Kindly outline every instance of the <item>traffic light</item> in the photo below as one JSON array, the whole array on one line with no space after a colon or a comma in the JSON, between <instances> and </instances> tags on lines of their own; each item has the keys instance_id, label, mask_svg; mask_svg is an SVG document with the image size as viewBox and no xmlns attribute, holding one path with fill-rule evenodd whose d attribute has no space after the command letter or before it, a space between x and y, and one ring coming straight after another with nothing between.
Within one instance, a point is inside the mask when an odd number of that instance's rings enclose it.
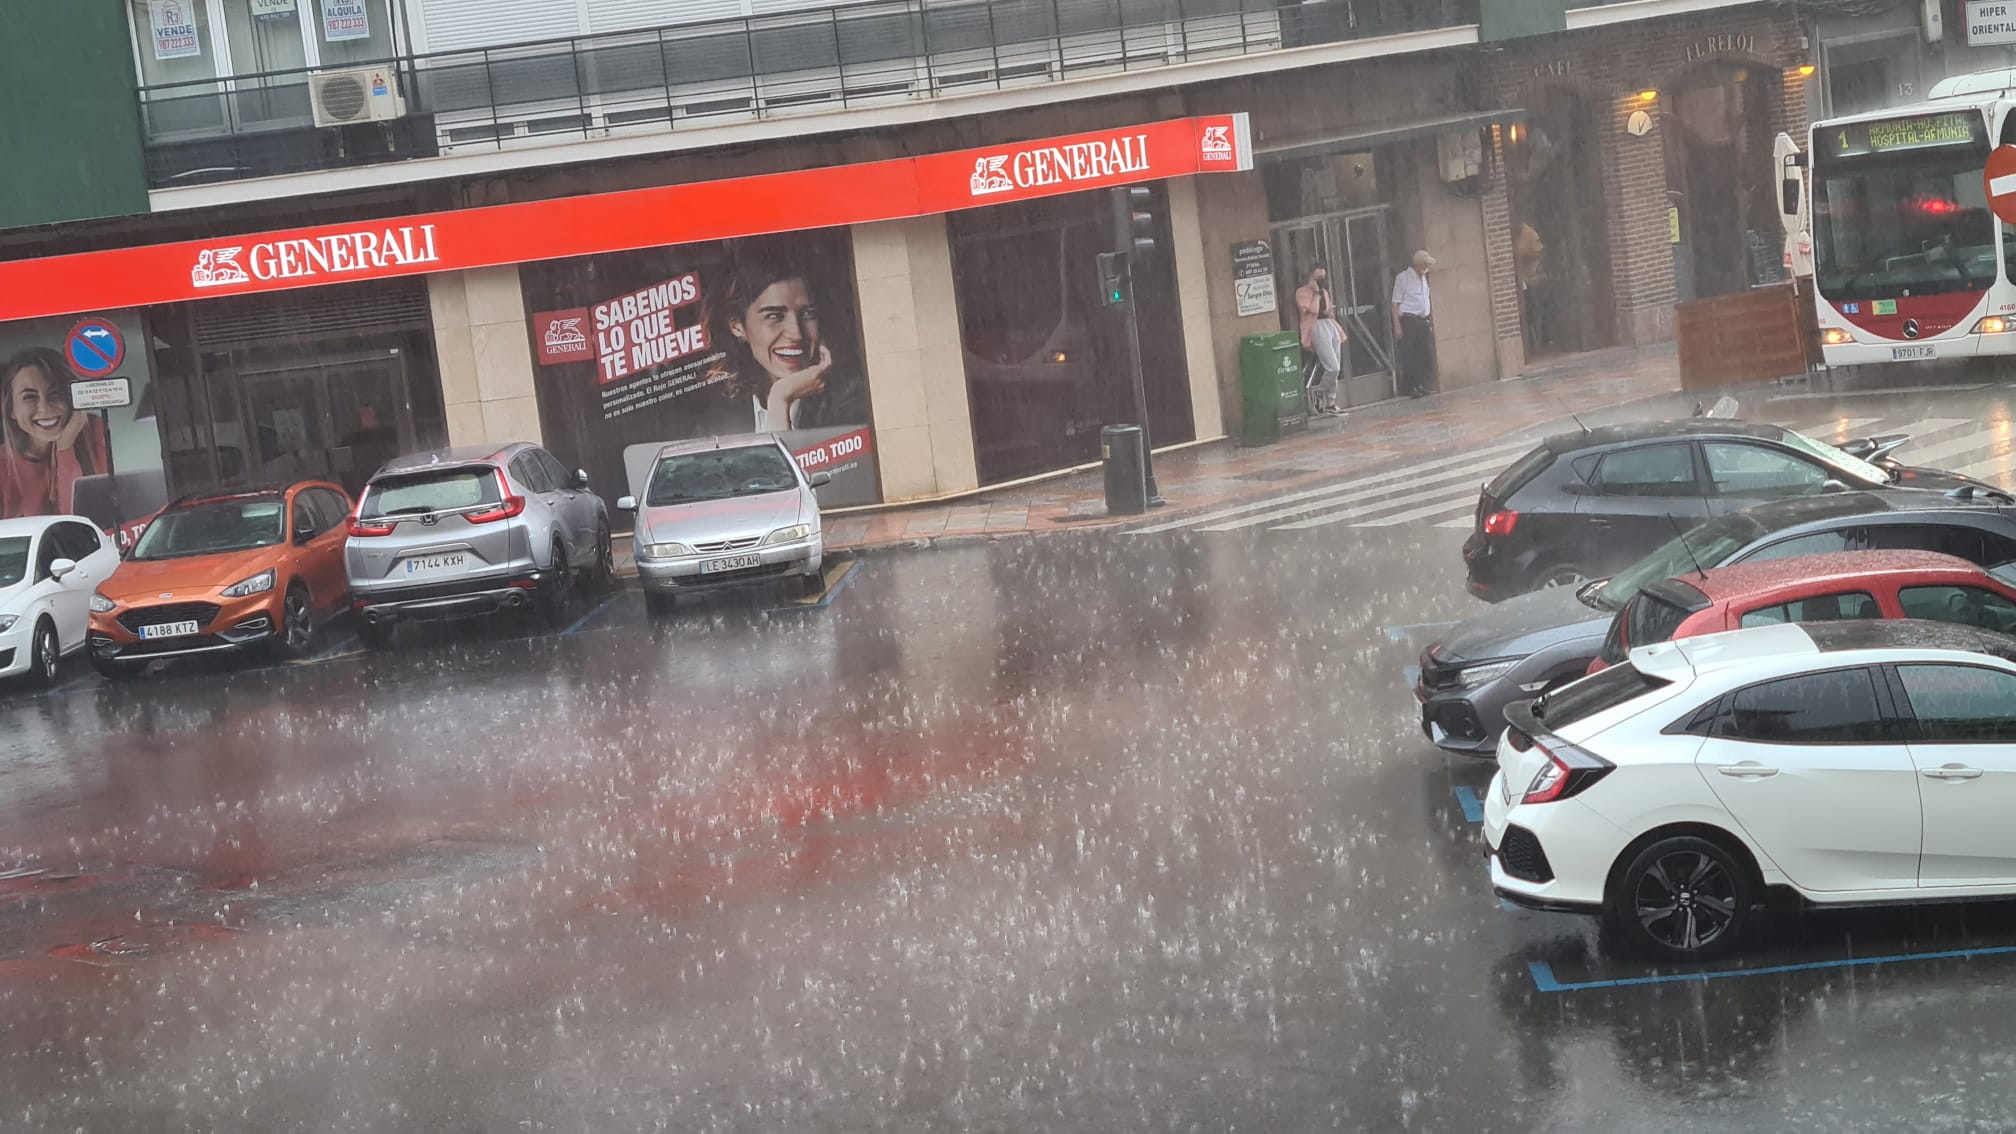
<instances>
[{"instance_id":1,"label":"traffic light","mask_svg":"<svg viewBox=\"0 0 2016 1134\"><path fill-rule=\"evenodd\" d=\"M1127 301L1127 257L1125 253L1107 252L1097 254L1097 264L1101 287L1102 301L1108 307L1123 307Z\"/></svg>"},{"instance_id":2,"label":"traffic light","mask_svg":"<svg viewBox=\"0 0 2016 1134\"><path fill-rule=\"evenodd\" d=\"M1144 265L1153 261L1157 256L1156 219L1152 210L1152 192L1148 186L1130 186L1125 189L1128 226L1133 262Z\"/></svg>"}]
</instances>

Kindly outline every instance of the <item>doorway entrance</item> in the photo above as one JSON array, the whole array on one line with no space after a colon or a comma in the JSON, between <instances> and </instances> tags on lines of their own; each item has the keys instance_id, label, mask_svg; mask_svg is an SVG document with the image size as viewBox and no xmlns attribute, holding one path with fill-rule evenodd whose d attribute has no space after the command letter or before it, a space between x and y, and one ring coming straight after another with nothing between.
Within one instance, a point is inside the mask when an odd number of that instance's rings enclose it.
<instances>
[{"instance_id":1,"label":"doorway entrance","mask_svg":"<svg viewBox=\"0 0 2016 1134\"><path fill-rule=\"evenodd\" d=\"M1299 328L1300 320L1295 294L1318 264L1326 268L1337 313L1348 335L1338 399L1350 407L1394 397L1390 303L1388 207L1380 207L1279 222L1273 228L1280 313L1283 328Z\"/></svg>"},{"instance_id":2,"label":"doorway entrance","mask_svg":"<svg viewBox=\"0 0 2016 1134\"><path fill-rule=\"evenodd\" d=\"M1612 346L1610 263L1607 228L1609 214L1602 202L1593 117L1587 99L1570 90L1549 89L1530 99L1526 120L1505 127L1505 149L1516 279L1520 297L1525 356L1532 359Z\"/></svg>"},{"instance_id":3,"label":"doorway entrance","mask_svg":"<svg viewBox=\"0 0 2016 1134\"><path fill-rule=\"evenodd\" d=\"M1663 133L1669 202L1677 211L1681 238L1674 246L1676 283L1681 301L1712 298L1783 279L1783 246L1770 155L1774 136L1769 125L1772 102L1782 97L1782 75L1768 68L1706 63L1691 71L1676 85Z\"/></svg>"},{"instance_id":4,"label":"doorway entrance","mask_svg":"<svg viewBox=\"0 0 2016 1134\"><path fill-rule=\"evenodd\" d=\"M284 368L239 370L236 375L243 401L244 417L239 440L249 482L281 483L309 476L336 481L354 494L382 463L416 447L413 417L406 395L404 354L392 354L323 360Z\"/></svg>"}]
</instances>

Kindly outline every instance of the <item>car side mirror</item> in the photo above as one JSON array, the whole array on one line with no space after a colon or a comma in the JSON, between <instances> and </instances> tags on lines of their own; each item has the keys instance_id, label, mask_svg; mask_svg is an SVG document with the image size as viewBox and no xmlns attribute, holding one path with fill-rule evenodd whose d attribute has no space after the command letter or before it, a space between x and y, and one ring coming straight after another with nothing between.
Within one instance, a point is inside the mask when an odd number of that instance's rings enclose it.
<instances>
[{"instance_id":1,"label":"car side mirror","mask_svg":"<svg viewBox=\"0 0 2016 1134\"><path fill-rule=\"evenodd\" d=\"M637 501L635 497L630 495L626 495L619 498L616 503L616 507L621 511L631 512L637 510Z\"/></svg>"},{"instance_id":2,"label":"car side mirror","mask_svg":"<svg viewBox=\"0 0 2016 1134\"><path fill-rule=\"evenodd\" d=\"M810 486L815 489L825 486L831 482L832 476L830 472L821 471L812 474L809 480Z\"/></svg>"},{"instance_id":3,"label":"car side mirror","mask_svg":"<svg viewBox=\"0 0 2016 1134\"><path fill-rule=\"evenodd\" d=\"M589 478L586 470L578 469L572 474L571 487L577 490L585 490L589 488Z\"/></svg>"},{"instance_id":4,"label":"car side mirror","mask_svg":"<svg viewBox=\"0 0 2016 1134\"><path fill-rule=\"evenodd\" d=\"M50 563L49 570L50 576L54 579L59 581L76 570L78 565L75 561L67 558L57 558Z\"/></svg>"},{"instance_id":5,"label":"car side mirror","mask_svg":"<svg viewBox=\"0 0 2016 1134\"><path fill-rule=\"evenodd\" d=\"M1841 492L1847 490L1847 486L1842 482L1837 479L1830 478L1823 482L1821 489L1822 492Z\"/></svg>"},{"instance_id":6,"label":"car side mirror","mask_svg":"<svg viewBox=\"0 0 2016 1134\"><path fill-rule=\"evenodd\" d=\"M313 525L304 523L296 526L293 535L294 543L306 543L312 540L318 534Z\"/></svg>"}]
</instances>

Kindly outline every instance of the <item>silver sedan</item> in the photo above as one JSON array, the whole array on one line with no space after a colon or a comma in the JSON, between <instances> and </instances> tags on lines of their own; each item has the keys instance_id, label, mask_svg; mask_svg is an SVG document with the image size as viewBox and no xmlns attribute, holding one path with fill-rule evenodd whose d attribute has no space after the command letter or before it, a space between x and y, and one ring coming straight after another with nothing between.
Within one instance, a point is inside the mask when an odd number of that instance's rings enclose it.
<instances>
[{"instance_id":1,"label":"silver sedan","mask_svg":"<svg viewBox=\"0 0 2016 1134\"><path fill-rule=\"evenodd\" d=\"M635 558L649 611L668 611L681 593L796 579L808 594L819 590L823 563L823 538L815 489L831 480L827 473L806 475L774 435L748 435L670 443L657 450L646 477L643 500L627 495L618 501L619 509L637 512L634 533Z\"/></svg>"}]
</instances>

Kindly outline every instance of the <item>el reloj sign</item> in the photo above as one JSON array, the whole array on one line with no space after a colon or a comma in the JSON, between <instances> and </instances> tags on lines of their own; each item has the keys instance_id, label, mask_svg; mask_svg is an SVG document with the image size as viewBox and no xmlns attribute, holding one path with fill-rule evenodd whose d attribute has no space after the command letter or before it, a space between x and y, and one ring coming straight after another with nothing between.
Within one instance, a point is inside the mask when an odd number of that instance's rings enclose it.
<instances>
[{"instance_id":1,"label":"el reloj sign","mask_svg":"<svg viewBox=\"0 0 2016 1134\"><path fill-rule=\"evenodd\" d=\"M487 207L367 222L108 250L0 264L0 321L498 265L943 213L971 207L1150 180L1252 169L1252 148L1245 114L1185 118L1081 135L884 161ZM593 352L588 327L576 324L541 327L542 349L555 359ZM665 350L688 351L694 344L668 342Z\"/></svg>"}]
</instances>

